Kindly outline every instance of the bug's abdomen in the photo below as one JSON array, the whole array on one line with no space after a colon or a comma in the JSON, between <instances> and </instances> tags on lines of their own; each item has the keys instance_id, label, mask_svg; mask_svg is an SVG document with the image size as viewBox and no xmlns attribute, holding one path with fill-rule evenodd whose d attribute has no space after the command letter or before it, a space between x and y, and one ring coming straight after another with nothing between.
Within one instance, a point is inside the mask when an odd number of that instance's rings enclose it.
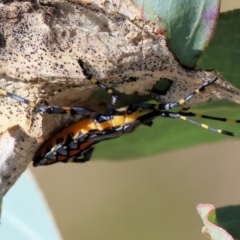
<instances>
[{"instance_id":1,"label":"bug's abdomen","mask_svg":"<svg viewBox=\"0 0 240 240\"><path fill-rule=\"evenodd\" d=\"M138 119L139 115L139 111L134 111L130 113L116 111L114 115L102 115L100 114L93 118L88 117L63 129L59 132L51 137L42 144L36 153L33 159L34 166L43 165L48 165L53 164L57 162L66 162L70 161L79 162L83 162L89 160L91 156L93 150L93 146L100 141L118 137L124 134L124 130L127 126L132 124ZM99 136L96 140L91 140L91 136ZM131 129L132 132L135 128ZM113 134L111 133L116 132Z\"/></svg>"},{"instance_id":2,"label":"bug's abdomen","mask_svg":"<svg viewBox=\"0 0 240 240\"><path fill-rule=\"evenodd\" d=\"M98 130L93 118L86 118L65 128L60 131L56 134L52 136L47 140L43 143L37 151L33 159L34 164L35 166L40 165L47 165L52 164L58 162L66 162L70 158L76 156L80 156L82 152L87 150L93 146L96 142L90 141L86 142L85 140L90 131L98 131Z\"/></svg>"}]
</instances>

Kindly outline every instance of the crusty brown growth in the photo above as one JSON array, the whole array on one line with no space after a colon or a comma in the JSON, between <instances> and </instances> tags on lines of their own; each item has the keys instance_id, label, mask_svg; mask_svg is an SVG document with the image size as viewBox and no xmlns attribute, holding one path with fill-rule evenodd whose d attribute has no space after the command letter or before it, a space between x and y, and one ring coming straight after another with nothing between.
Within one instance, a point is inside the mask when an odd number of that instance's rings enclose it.
<instances>
[{"instance_id":1,"label":"crusty brown growth","mask_svg":"<svg viewBox=\"0 0 240 240\"><path fill-rule=\"evenodd\" d=\"M165 37L154 34L155 24L136 19L139 15L137 11L131 4L130 0L125 1L125 5L111 5L111 1L102 1L98 0L91 4L87 1L76 1L58 0L50 1L30 1L17 1L7 4L0 4L0 87L30 100L44 104L46 102L51 105L87 107L98 112L102 107L102 103L92 97L93 90L97 87L85 79L76 59L81 59L88 73L107 85L127 94L137 93L141 95L150 94L153 86L162 78L169 78L174 83L165 96L151 95L156 99L163 102L176 101L184 97L198 87L205 81L213 78L218 74L219 80L207 88L205 92L192 99L186 106L192 106L211 101L228 100L239 103L239 91L226 82L217 72L198 71L188 70L180 66L166 46ZM30 162L38 145L36 140L44 140L53 132L71 121L70 117L49 116L45 114L33 113L32 109L6 97L0 97L0 132L6 134L7 130L17 126L16 131L24 133L28 138L28 147L20 148L17 141L13 151L18 152L12 160L22 161L24 168L26 166L25 162ZM25 151L24 159L21 151ZM26 149L31 148L31 152Z\"/></svg>"}]
</instances>

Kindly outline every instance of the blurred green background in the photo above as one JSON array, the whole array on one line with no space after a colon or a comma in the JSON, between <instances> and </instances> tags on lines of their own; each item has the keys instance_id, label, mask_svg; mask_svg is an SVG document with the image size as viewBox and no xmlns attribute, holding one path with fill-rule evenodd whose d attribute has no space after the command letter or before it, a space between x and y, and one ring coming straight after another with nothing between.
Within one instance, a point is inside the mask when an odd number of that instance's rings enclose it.
<instances>
[{"instance_id":1,"label":"blurred green background","mask_svg":"<svg viewBox=\"0 0 240 240\"><path fill-rule=\"evenodd\" d=\"M163 144L171 130L164 128L161 136L155 136L153 128L141 128L139 134L131 134L126 136L132 144L142 136L146 137L138 148L143 151L154 151L160 149L169 149L176 144L180 147L188 146L187 148L145 158L141 157L126 161L107 161L103 159L96 159L85 164L62 164L31 169L44 193L58 225L64 240L75 239L93 240L110 239L118 240L123 239L139 240L146 239L193 239L197 240L206 239L201 233L202 224L196 210L196 205L200 203L212 203L217 207L232 204L239 204L240 200L239 185L240 177L239 173L240 163L238 156L239 138L229 138L208 132L204 130L198 131L197 127L187 123L178 121L179 130L176 134L176 139L172 139L171 145ZM115 140L98 145L97 155L102 156L107 156L109 149L116 152L117 156L131 153L131 146L121 146L115 149ZM191 137L196 130L196 138L201 140L205 137L221 140L216 142L191 147L192 139L183 141L178 134L182 132L187 128L191 128ZM222 11L240 7L240 2L235 0L222 0ZM234 118L235 112L226 105L220 110ZM154 138L161 138L161 145L156 146ZM210 110L204 110L205 114L215 114ZM225 128L231 131L231 124L226 124ZM171 127L171 120L167 119L166 125ZM152 133L151 139L145 134ZM210 125L219 126L214 121ZM144 143L149 147L143 149ZM158 125L159 120L154 124ZM240 131L236 134L240 136Z\"/></svg>"}]
</instances>

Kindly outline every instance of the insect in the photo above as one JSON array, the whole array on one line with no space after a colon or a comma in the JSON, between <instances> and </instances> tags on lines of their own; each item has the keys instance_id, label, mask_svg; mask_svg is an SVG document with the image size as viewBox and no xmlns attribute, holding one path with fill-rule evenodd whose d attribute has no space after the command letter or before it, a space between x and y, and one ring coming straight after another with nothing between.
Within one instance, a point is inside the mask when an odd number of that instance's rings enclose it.
<instances>
[{"instance_id":1,"label":"insect","mask_svg":"<svg viewBox=\"0 0 240 240\"><path fill-rule=\"evenodd\" d=\"M109 105L107 114L97 114L93 117L89 116L94 112L88 109L73 107L45 106L38 105L26 99L14 94L8 92L3 89L0 89L0 94L14 99L18 101L29 105L44 113L55 114L78 114L87 116L87 117L63 129L59 132L52 136L43 143L37 151L33 159L33 166L48 165L60 162L84 162L89 161L94 150L95 145L101 141L116 138L128 133L135 131L139 126L144 125L151 126L156 117L178 118L197 125L203 128L225 135L234 136L234 133L224 130L213 128L207 125L200 123L186 117L193 117L204 118L221 121L225 121L239 123L239 120L221 118L205 115L201 115L190 112L169 112L170 109L180 106L205 89L209 85L216 81L217 77L202 84L202 86L184 98L176 102L163 104L135 103L123 108L115 110L112 106L116 104L118 97L114 89L109 88L97 80L87 73L80 59L78 62L81 67L86 79L97 85L109 93L112 97L111 104Z\"/></svg>"}]
</instances>

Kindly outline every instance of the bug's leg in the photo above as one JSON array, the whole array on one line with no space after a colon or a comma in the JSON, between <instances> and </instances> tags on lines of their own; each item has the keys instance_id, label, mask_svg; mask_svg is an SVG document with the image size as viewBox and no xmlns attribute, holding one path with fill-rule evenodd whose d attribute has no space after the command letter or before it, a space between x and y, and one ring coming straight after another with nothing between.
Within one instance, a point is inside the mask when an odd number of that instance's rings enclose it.
<instances>
[{"instance_id":1,"label":"bug's leg","mask_svg":"<svg viewBox=\"0 0 240 240\"><path fill-rule=\"evenodd\" d=\"M206 115L196 113L192 112L185 112L179 111L178 113L183 116L190 117L202 118L207 119L218 121L227 122L236 123L240 123L240 120L236 119L225 118Z\"/></svg>"},{"instance_id":2,"label":"bug's leg","mask_svg":"<svg viewBox=\"0 0 240 240\"><path fill-rule=\"evenodd\" d=\"M159 104L141 103L135 103L130 105L129 107L129 111L133 111L137 109L147 109L160 111L163 110L168 110L182 105L187 101L188 101L193 97L198 94L202 91L209 85L216 81L218 78L216 77L212 80L206 81L204 84L193 92L188 95L184 98L176 102L172 102L164 104Z\"/></svg>"},{"instance_id":3,"label":"bug's leg","mask_svg":"<svg viewBox=\"0 0 240 240\"><path fill-rule=\"evenodd\" d=\"M143 123L143 125L150 127L153 125L153 121L150 121Z\"/></svg>"},{"instance_id":4,"label":"bug's leg","mask_svg":"<svg viewBox=\"0 0 240 240\"><path fill-rule=\"evenodd\" d=\"M191 108L189 107L184 107L186 108L182 108L181 111L181 112L185 112L189 110Z\"/></svg>"},{"instance_id":5,"label":"bug's leg","mask_svg":"<svg viewBox=\"0 0 240 240\"><path fill-rule=\"evenodd\" d=\"M29 105L29 106L38 110L41 112L51 114L67 114L84 115L88 115L92 113L94 111L87 109L83 108L71 107L50 106L45 106L39 105L33 102L19 96L15 94L8 92L5 90L0 88L0 95L2 95L6 97L9 97L19 102Z\"/></svg>"},{"instance_id":6,"label":"bug's leg","mask_svg":"<svg viewBox=\"0 0 240 240\"><path fill-rule=\"evenodd\" d=\"M78 63L82 69L83 74L84 74L86 79L90 81L92 83L96 85L105 91L109 94L110 94L112 99L111 100L111 104L114 105L117 103L118 99L118 95L116 94L116 90L113 88L111 88L107 87L107 86L96 79L90 74L89 75L84 67L83 63L79 58Z\"/></svg>"},{"instance_id":7,"label":"bug's leg","mask_svg":"<svg viewBox=\"0 0 240 240\"><path fill-rule=\"evenodd\" d=\"M174 108L182 105L187 101L188 101L193 97L198 94L202 91L208 86L214 82L219 78L217 77L216 77L212 80L206 81L202 86L194 91L184 98L179 100L179 101L171 103L161 104L159 104L158 110L166 110Z\"/></svg>"},{"instance_id":8,"label":"bug's leg","mask_svg":"<svg viewBox=\"0 0 240 240\"><path fill-rule=\"evenodd\" d=\"M231 136L235 136L235 134L231 132L225 130L219 129L214 128L205 124L198 122L188 118L185 116L181 115L178 113L163 111L161 114L162 117L174 118L178 118L182 120L187 121L194 124L211 131L226 135Z\"/></svg>"},{"instance_id":9,"label":"bug's leg","mask_svg":"<svg viewBox=\"0 0 240 240\"><path fill-rule=\"evenodd\" d=\"M90 160L94 150L94 146L92 146L84 152L82 153L78 156L79 155L74 156L72 162L81 163L85 163L85 162Z\"/></svg>"}]
</instances>

